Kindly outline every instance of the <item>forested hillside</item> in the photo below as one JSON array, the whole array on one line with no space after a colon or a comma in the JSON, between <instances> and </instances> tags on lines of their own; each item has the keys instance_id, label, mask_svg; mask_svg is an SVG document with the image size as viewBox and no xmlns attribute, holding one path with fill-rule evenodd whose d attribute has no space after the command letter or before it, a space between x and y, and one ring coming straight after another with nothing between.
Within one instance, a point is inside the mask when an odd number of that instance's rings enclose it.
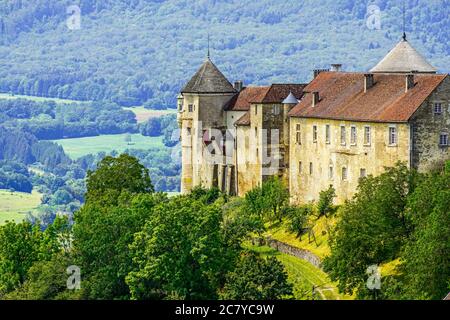
<instances>
[{"instance_id":1,"label":"forested hillside","mask_svg":"<svg viewBox=\"0 0 450 320\"><path fill-rule=\"evenodd\" d=\"M247 83L258 84L277 82L309 81L313 68L327 67L331 63L343 63L346 70L367 70L383 57L402 36L402 0L323 0L319 1L265 0L252 1L228 0L206 0L196 1L174 0L59 0L2 0L0 6L0 91L21 94L87 100L111 100L121 105L174 106L176 94L206 56L208 29L211 35L212 58L231 80L242 79ZM407 1L406 22L409 40L442 72L448 72L450 48L449 34L450 20L450 0L413 0ZM76 2L81 8L81 30L70 30L66 24L68 17L67 8ZM366 26L368 4L377 4L381 10L381 28L372 30Z\"/></svg>"}]
</instances>

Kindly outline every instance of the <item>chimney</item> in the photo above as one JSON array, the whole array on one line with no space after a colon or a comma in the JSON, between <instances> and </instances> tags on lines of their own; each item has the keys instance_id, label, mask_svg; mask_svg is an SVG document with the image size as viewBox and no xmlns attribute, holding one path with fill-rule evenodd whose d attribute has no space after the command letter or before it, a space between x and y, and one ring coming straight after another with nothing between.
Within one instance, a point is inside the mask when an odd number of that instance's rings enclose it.
<instances>
[{"instance_id":1,"label":"chimney","mask_svg":"<svg viewBox=\"0 0 450 320\"><path fill-rule=\"evenodd\" d=\"M374 82L374 75L370 73L366 73L368 74L364 74L364 93L366 93L372 86L373 88Z\"/></svg>"},{"instance_id":2,"label":"chimney","mask_svg":"<svg viewBox=\"0 0 450 320\"><path fill-rule=\"evenodd\" d=\"M414 74L410 73L412 74L407 74L405 78L405 92L407 92L412 88L413 88L415 84L414 81Z\"/></svg>"},{"instance_id":3,"label":"chimney","mask_svg":"<svg viewBox=\"0 0 450 320\"><path fill-rule=\"evenodd\" d=\"M315 107L320 100L319 93L318 91L315 91L311 93L312 95L312 107Z\"/></svg>"},{"instance_id":4,"label":"chimney","mask_svg":"<svg viewBox=\"0 0 450 320\"><path fill-rule=\"evenodd\" d=\"M330 70L328 69L314 69L313 71L314 75L314 80L321 72L325 72Z\"/></svg>"},{"instance_id":5,"label":"chimney","mask_svg":"<svg viewBox=\"0 0 450 320\"><path fill-rule=\"evenodd\" d=\"M234 89L239 92L243 89L243 81L241 80L237 80L239 81L235 81L234 84Z\"/></svg>"},{"instance_id":6,"label":"chimney","mask_svg":"<svg viewBox=\"0 0 450 320\"><path fill-rule=\"evenodd\" d=\"M331 64L331 71L336 72L340 72L342 67L342 64Z\"/></svg>"}]
</instances>

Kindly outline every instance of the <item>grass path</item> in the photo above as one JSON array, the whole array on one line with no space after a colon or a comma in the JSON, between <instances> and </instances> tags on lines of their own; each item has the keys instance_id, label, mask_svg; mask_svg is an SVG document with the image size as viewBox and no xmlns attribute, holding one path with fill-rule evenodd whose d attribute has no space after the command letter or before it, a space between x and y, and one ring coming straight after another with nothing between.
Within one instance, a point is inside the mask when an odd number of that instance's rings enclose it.
<instances>
[{"instance_id":1,"label":"grass path","mask_svg":"<svg viewBox=\"0 0 450 320\"><path fill-rule=\"evenodd\" d=\"M333 282L332 283L327 274L306 261L290 255L282 253L268 246L246 246L250 250L256 252L263 256L275 256L279 261L283 263L288 274L288 280L293 284L294 290L294 298L298 300L308 300L312 299L329 300L333 300L350 299L350 297L339 294L338 290ZM313 285L314 287L314 295L313 292Z\"/></svg>"}]
</instances>

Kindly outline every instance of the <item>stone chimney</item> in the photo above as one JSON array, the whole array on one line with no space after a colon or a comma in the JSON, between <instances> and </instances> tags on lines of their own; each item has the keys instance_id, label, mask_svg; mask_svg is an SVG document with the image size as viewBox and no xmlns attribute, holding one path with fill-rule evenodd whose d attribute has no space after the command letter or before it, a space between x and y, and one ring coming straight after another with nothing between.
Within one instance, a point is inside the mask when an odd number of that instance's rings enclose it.
<instances>
[{"instance_id":1,"label":"stone chimney","mask_svg":"<svg viewBox=\"0 0 450 320\"><path fill-rule=\"evenodd\" d=\"M314 69L313 71L313 75L314 79L322 72L325 72L330 70L328 69Z\"/></svg>"},{"instance_id":2,"label":"stone chimney","mask_svg":"<svg viewBox=\"0 0 450 320\"><path fill-rule=\"evenodd\" d=\"M315 91L311 93L312 95L312 107L315 107L320 100L319 92L317 91Z\"/></svg>"},{"instance_id":3,"label":"stone chimney","mask_svg":"<svg viewBox=\"0 0 450 320\"><path fill-rule=\"evenodd\" d=\"M407 92L412 88L413 88L415 84L414 79L414 75L412 72L411 74L407 74L405 77L405 92Z\"/></svg>"},{"instance_id":4,"label":"stone chimney","mask_svg":"<svg viewBox=\"0 0 450 320\"><path fill-rule=\"evenodd\" d=\"M342 64L331 64L331 71L336 72L340 72L342 68Z\"/></svg>"},{"instance_id":5,"label":"stone chimney","mask_svg":"<svg viewBox=\"0 0 450 320\"><path fill-rule=\"evenodd\" d=\"M364 93L366 93L372 86L373 88L374 82L374 75L370 73L366 73L368 74L364 74Z\"/></svg>"},{"instance_id":6,"label":"stone chimney","mask_svg":"<svg viewBox=\"0 0 450 320\"><path fill-rule=\"evenodd\" d=\"M234 89L239 92L243 89L243 82L242 80L238 80L234 82Z\"/></svg>"}]
</instances>

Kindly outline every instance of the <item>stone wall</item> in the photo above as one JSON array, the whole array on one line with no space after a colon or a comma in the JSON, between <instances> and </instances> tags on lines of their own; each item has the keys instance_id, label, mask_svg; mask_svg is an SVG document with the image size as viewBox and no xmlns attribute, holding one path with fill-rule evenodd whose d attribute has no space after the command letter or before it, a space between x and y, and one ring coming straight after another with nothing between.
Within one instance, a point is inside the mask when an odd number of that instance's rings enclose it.
<instances>
[{"instance_id":1,"label":"stone wall","mask_svg":"<svg viewBox=\"0 0 450 320\"><path fill-rule=\"evenodd\" d=\"M412 136L412 155L411 159L412 167L424 172L439 166L446 160L450 159L449 146L439 146L439 137L441 133L446 133L450 135L450 77L448 76L443 82L422 105L411 120ZM434 105L437 101L442 104L442 114L439 115L434 113Z\"/></svg>"}]
</instances>

